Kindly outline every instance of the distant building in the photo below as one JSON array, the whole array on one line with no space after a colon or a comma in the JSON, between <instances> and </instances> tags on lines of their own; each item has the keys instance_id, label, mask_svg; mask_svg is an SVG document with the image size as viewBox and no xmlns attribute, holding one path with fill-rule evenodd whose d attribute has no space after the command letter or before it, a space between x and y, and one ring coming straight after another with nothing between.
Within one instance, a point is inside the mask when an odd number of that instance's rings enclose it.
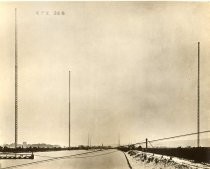
<instances>
[{"instance_id":1,"label":"distant building","mask_svg":"<svg viewBox=\"0 0 210 169\"><path fill-rule=\"evenodd\" d=\"M58 145L44 144L46 143L31 144L27 144L27 142L23 142L23 144L18 144L17 147L27 148L31 147L35 147L39 148L37 147L42 148L58 148L62 147ZM12 144L5 144L3 145L4 147L13 148L15 147L15 143L10 143Z\"/></svg>"},{"instance_id":2,"label":"distant building","mask_svg":"<svg viewBox=\"0 0 210 169\"><path fill-rule=\"evenodd\" d=\"M27 142L23 142L23 148L27 148Z\"/></svg>"},{"instance_id":3,"label":"distant building","mask_svg":"<svg viewBox=\"0 0 210 169\"><path fill-rule=\"evenodd\" d=\"M10 148L15 148L15 143L10 143L12 144L5 144L2 146ZM21 147L23 145L19 144L18 143L17 147Z\"/></svg>"}]
</instances>

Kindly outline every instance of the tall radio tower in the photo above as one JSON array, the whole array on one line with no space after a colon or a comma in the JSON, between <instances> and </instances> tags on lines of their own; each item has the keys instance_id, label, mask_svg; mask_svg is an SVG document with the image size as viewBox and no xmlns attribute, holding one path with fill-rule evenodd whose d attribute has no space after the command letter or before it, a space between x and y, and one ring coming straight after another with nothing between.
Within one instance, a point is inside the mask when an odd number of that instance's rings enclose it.
<instances>
[{"instance_id":1,"label":"tall radio tower","mask_svg":"<svg viewBox=\"0 0 210 169\"><path fill-rule=\"evenodd\" d=\"M18 48L17 43L17 11L15 7L15 148L17 148L18 142L18 53L17 46Z\"/></svg>"},{"instance_id":2,"label":"tall radio tower","mask_svg":"<svg viewBox=\"0 0 210 169\"><path fill-rule=\"evenodd\" d=\"M71 88L70 84L71 80L71 71L69 71L69 149L71 146L71 97L70 96L71 92Z\"/></svg>"},{"instance_id":3,"label":"tall radio tower","mask_svg":"<svg viewBox=\"0 0 210 169\"><path fill-rule=\"evenodd\" d=\"M201 146L200 145L200 42L198 42L198 72L197 87L197 147Z\"/></svg>"}]
</instances>

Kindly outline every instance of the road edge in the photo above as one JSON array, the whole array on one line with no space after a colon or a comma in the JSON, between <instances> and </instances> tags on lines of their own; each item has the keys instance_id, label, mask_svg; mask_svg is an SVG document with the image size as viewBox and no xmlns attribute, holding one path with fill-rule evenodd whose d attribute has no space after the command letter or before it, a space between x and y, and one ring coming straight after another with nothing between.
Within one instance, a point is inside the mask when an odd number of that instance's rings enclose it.
<instances>
[{"instance_id":1,"label":"road edge","mask_svg":"<svg viewBox=\"0 0 210 169\"><path fill-rule=\"evenodd\" d=\"M130 169L132 169L132 167L125 153L126 152L123 152L125 156L127 163Z\"/></svg>"}]
</instances>

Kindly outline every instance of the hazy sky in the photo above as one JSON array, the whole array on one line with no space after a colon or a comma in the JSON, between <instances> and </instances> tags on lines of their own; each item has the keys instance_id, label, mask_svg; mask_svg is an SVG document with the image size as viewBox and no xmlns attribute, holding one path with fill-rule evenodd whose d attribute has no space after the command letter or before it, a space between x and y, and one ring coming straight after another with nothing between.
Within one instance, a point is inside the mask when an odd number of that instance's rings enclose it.
<instances>
[{"instance_id":1,"label":"hazy sky","mask_svg":"<svg viewBox=\"0 0 210 169\"><path fill-rule=\"evenodd\" d=\"M18 13L18 46L19 68L19 100L18 131L19 135L18 142L59 144L64 146L68 146L68 71L71 70L72 145L87 144L88 132L92 138L92 144L116 144L120 133L121 143L138 142L146 138L153 139L192 132L196 132L197 102L197 41L201 42L201 130L208 130L210 119L210 62L209 58L210 48L210 3L161 2L83 2L75 3L71 2L59 3L52 2L22 3L10 2L12 3L0 2L0 9L0 144L14 142L14 34L14 10L16 6ZM64 11L65 15L51 15L55 11ZM42 11L48 11L50 15L36 15ZM205 134L201 137L210 137L210 135ZM195 135L188 139L196 139Z\"/></svg>"}]
</instances>

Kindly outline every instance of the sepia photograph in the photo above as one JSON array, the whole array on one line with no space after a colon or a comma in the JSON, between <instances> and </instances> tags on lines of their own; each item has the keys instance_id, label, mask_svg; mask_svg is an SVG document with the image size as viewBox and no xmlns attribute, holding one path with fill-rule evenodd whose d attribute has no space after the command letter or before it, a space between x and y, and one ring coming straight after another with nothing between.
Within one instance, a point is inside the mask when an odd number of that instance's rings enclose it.
<instances>
[{"instance_id":1,"label":"sepia photograph","mask_svg":"<svg viewBox=\"0 0 210 169\"><path fill-rule=\"evenodd\" d=\"M210 6L210 2L187 1L56 1L0 1L0 169L146 169L210 169Z\"/></svg>"}]
</instances>

